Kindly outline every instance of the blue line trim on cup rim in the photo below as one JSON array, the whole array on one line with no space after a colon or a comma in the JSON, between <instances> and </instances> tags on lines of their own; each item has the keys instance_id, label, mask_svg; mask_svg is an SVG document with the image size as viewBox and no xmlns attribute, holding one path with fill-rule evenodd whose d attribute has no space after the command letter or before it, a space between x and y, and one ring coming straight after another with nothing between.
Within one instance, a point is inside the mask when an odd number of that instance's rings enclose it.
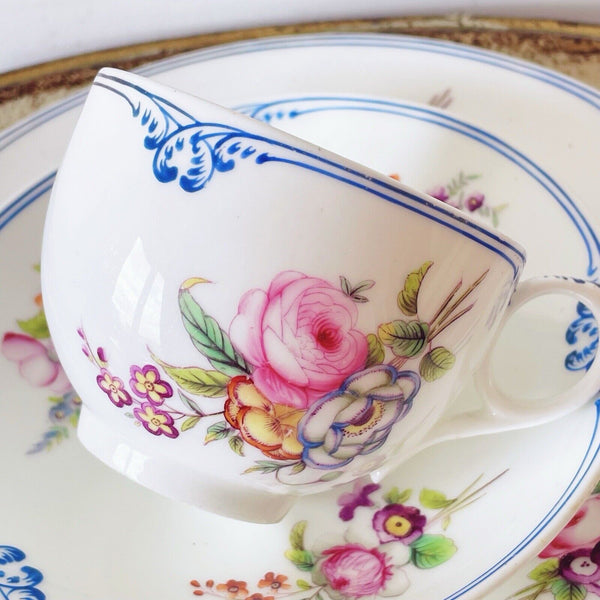
<instances>
[{"instance_id":1,"label":"blue line trim on cup rim","mask_svg":"<svg viewBox=\"0 0 600 600\"><path fill-rule=\"evenodd\" d=\"M328 158L296 145L296 140L284 141L265 136L261 132L249 131L227 123L200 121L167 98L152 91L152 87L158 87L161 92L166 86L152 82L146 89L138 75L132 80L123 78L119 75L100 72L92 86L109 91L123 98L130 106L134 117L138 116L140 99L151 102L157 110L175 124L175 129L166 129L160 135L160 141L152 140L152 146L147 146L148 137L143 145L156 152L153 164L155 178L162 182L172 182L172 177L165 181L162 172L156 171L156 165L165 162L165 157L161 155L165 144L186 131L209 131L213 128L217 132L205 133L198 139L206 140L210 137L217 136L229 137L266 145L271 149L275 148L290 152L290 156L279 156L275 153L259 151L255 163L277 162L303 168L358 188L439 224L486 248L508 262L513 271L513 280L517 281L525 262L525 254L519 245L507 236L481 225L461 212L437 200L399 186L394 180L370 169L363 169L351 162L341 163L344 159L335 155ZM212 165L216 161L212 146L208 145L203 149L205 160L210 161L210 177L217 172ZM185 188L187 192L201 192L209 179L203 179L199 187ZM203 104L199 99L181 92L181 97ZM183 115L192 123L182 124L176 116ZM216 109L228 113L229 109L214 105ZM248 120L248 124L256 127L257 121ZM126 92L127 88L132 91L133 99ZM176 111L177 115L171 113L168 109ZM206 152L206 147L210 147L210 154Z\"/></svg>"},{"instance_id":2,"label":"blue line trim on cup rim","mask_svg":"<svg viewBox=\"0 0 600 600\"><path fill-rule=\"evenodd\" d=\"M313 112L332 110L356 110L400 115L442 127L470 138L497 152L519 167L542 186L556 201L566 214L580 234L584 242L588 256L587 277L596 275L600 261L600 239L578 207L560 184L546 171L520 151L500 138L479 127L468 123L454 116L413 104L365 97L336 95L328 96L312 96L308 95L256 104L245 104L235 108L252 117L272 123L274 119L261 117L261 113L285 105L294 105L313 102L348 102L348 107L334 104L301 110L290 110L290 119Z\"/></svg>"},{"instance_id":3,"label":"blue line trim on cup rim","mask_svg":"<svg viewBox=\"0 0 600 600\"><path fill-rule=\"evenodd\" d=\"M307 35L270 38L262 40L232 43L187 53L138 68L136 72L148 76L218 58L271 50L321 46L380 47L402 50L413 50L450 56L489 65L545 83L581 100L600 110L600 92L589 86L545 68L495 52L464 46L460 44L386 34L314 34ZM599 423L597 413L593 433L584 459L569 485L552 508L525 540L479 577L445 599L454 600L487 580L532 542L552 519L567 503L590 470L600 451L600 446L592 450ZM34 114L10 127L0 133L0 151L49 121L81 105L88 92L84 90ZM9 204L0 212L0 230L21 212L50 189L54 176L53 172ZM589 464L584 468L585 459L589 456Z\"/></svg>"}]
</instances>

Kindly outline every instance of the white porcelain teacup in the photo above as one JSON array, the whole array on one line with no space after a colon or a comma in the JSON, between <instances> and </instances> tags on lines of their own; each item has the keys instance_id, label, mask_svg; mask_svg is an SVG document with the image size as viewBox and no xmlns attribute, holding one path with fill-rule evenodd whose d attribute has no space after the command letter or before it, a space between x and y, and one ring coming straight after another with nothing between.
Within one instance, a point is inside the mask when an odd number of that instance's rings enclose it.
<instances>
[{"instance_id":1,"label":"white porcelain teacup","mask_svg":"<svg viewBox=\"0 0 600 600\"><path fill-rule=\"evenodd\" d=\"M505 396L491 381L482 360L507 317L530 298L549 293L567 293L588 304L597 318L600 314L600 289L593 283L551 276L517 284L525 262L524 250L515 242L449 206L371 170L248 117L128 73L105 68L93 84L55 184L44 235L42 278L45 309L60 360L84 402L78 436L89 450L112 467L151 489L221 514L261 522L280 520L298 495L317 492L368 474L377 479L422 447L447 438L529 426L558 417L586 402L600 386L599 360L570 390L536 404ZM448 406L474 372L486 391L486 408L448 419Z\"/></svg>"}]
</instances>

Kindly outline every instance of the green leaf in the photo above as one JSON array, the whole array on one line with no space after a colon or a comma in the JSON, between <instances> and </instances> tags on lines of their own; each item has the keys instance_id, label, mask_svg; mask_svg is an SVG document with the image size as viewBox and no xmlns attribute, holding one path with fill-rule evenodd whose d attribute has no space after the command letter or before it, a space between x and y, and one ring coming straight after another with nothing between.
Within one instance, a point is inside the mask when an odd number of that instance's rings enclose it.
<instances>
[{"instance_id":1,"label":"green leaf","mask_svg":"<svg viewBox=\"0 0 600 600\"><path fill-rule=\"evenodd\" d=\"M305 470L306 466L305 462L299 461L298 462L294 464L291 470L291 474L295 475L300 473Z\"/></svg>"},{"instance_id":2,"label":"green leaf","mask_svg":"<svg viewBox=\"0 0 600 600\"><path fill-rule=\"evenodd\" d=\"M372 334L367 335L368 348L368 352L366 364L367 368L375 365L380 364L384 361L385 357L385 351L383 346L381 342L376 335Z\"/></svg>"},{"instance_id":3,"label":"green leaf","mask_svg":"<svg viewBox=\"0 0 600 600\"><path fill-rule=\"evenodd\" d=\"M457 550L456 546L452 540L442 535L435 535L425 534L410 544L411 554L411 560L416 567L423 569L427 569L435 567L447 561L454 555Z\"/></svg>"},{"instance_id":4,"label":"green leaf","mask_svg":"<svg viewBox=\"0 0 600 600\"><path fill-rule=\"evenodd\" d=\"M154 355L152 357L178 385L184 390L195 395L213 398L217 398L224 397L227 393L227 386L231 379L228 375L215 370L208 370L197 367L175 367L163 361Z\"/></svg>"},{"instance_id":5,"label":"green leaf","mask_svg":"<svg viewBox=\"0 0 600 600\"><path fill-rule=\"evenodd\" d=\"M255 472L259 472L265 474L273 473L285 466L290 466L275 461L257 460L254 465L246 469L243 473L247 474Z\"/></svg>"},{"instance_id":6,"label":"green leaf","mask_svg":"<svg viewBox=\"0 0 600 600\"><path fill-rule=\"evenodd\" d=\"M218 440L226 438L229 434L231 430L229 424L225 421L220 421L208 427L204 442L206 444Z\"/></svg>"},{"instance_id":7,"label":"green leaf","mask_svg":"<svg viewBox=\"0 0 600 600\"><path fill-rule=\"evenodd\" d=\"M447 498L447 497L444 493L434 490L425 488L421 490L419 497L419 501L423 507L431 509L442 509L452 504L453 500Z\"/></svg>"},{"instance_id":8,"label":"green leaf","mask_svg":"<svg viewBox=\"0 0 600 600\"><path fill-rule=\"evenodd\" d=\"M423 348L426 342L429 329L429 324L414 320L410 321L397 320L379 326L378 331L378 337L384 345L390 347L393 353L397 356L406 358L416 356Z\"/></svg>"},{"instance_id":9,"label":"green leaf","mask_svg":"<svg viewBox=\"0 0 600 600\"><path fill-rule=\"evenodd\" d=\"M313 554L310 552L305 550L289 549L284 552L286 558L292 562L299 570L304 571L312 571L315 564Z\"/></svg>"},{"instance_id":10,"label":"green leaf","mask_svg":"<svg viewBox=\"0 0 600 600\"><path fill-rule=\"evenodd\" d=\"M306 581L302 579L298 579L297 581L296 579L296 586L300 589L305 591L311 589L312 589L312 585Z\"/></svg>"},{"instance_id":11,"label":"green leaf","mask_svg":"<svg viewBox=\"0 0 600 600\"><path fill-rule=\"evenodd\" d=\"M184 420L181 426L181 431L186 431L193 428L200 420L202 418L199 416L192 416ZM206 439L205 442L206 444Z\"/></svg>"},{"instance_id":12,"label":"green leaf","mask_svg":"<svg viewBox=\"0 0 600 600\"><path fill-rule=\"evenodd\" d=\"M340 286L345 295L351 296L352 292L352 288L350 283L348 279L344 276L340 276Z\"/></svg>"},{"instance_id":13,"label":"green leaf","mask_svg":"<svg viewBox=\"0 0 600 600\"><path fill-rule=\"evenodd\" d=\"M181 288L179 294L179 304L184 326L194 345L209 361L215 369L226 375L250 374L250 368L243 357L235 350L228 336L219 326L215 319L206 314L190 293L189 289Z\"/></svg>"},{"instance_id":14,"label":"green leaf","mask_svg":"<svg viewBox=\"0 0 600 600\"><path fill-rule=\"evenodd\" d=\"M587 590L585 586L568 582L564 579L560 578L551 583L551 590L554 595L555 600L583 600L587 594Z\"/></svg>"},{"instance_id":15,"label":"green leaf","mask_svg":"<svg viewBox=\"0 0 600 600\"><path fill-rule=\"evenodd\" d=\"M243 447L244 449L244 442L242 438L238 435L232 436L229 440L229 446L234 452L240 456L244 456Z\"/></svg>"},{"instance_id":16,"label":"green leaf","mask_svg":"<svg viewBox=\"0 0 600 600\"><path fill-rule=\"evenodd\" d=\"M331 471L321 476L318 480L320 482L329 482L334 480L340 477L343 473L342 471Z\"/></svg>"},{"instance_id":17,"label":"green leaf","mask_svg":"<svg viewBox=\"0 0 600 600\"><path fill-rule=\"evenodd\" d=\"M593 495L594 494L600 493L600 480L596 485L593 491Z\"/></svg>"},{"instance_id":18,"label":"green leaf","mask_svg":"<svg viewBox=\"0 0 600 600\"><path fill-rule=\"evenodd\" d=\"M50 337L50 334L44 311L40 310L34 317L26 320L16 320L21 330L36 339L45 339Z\"/></svg>"},{"instance_id":19,"label":"green leaf","mask_svg":"<svg viewBox=\"0 0 600 600\"><path fill-rule=\"evenodd\" d=\"M178 394L182 403L186 405L189 409L196 413L200 416L206 416L202 410L197 403L186 395L180 390L178 390Z\"/></svg>"},{"instance_id":20,"label":"green leaf","mask_svg":"<svg viewBox=\"0 0 600 600\"><path fill-rule=\"evenodd\" d=\"M550 558L537 565L533 570L528 573L528 577L539 582L546 582L553 579L559 575L559 558Z\"/></svg>"},{"instance_id":21,"label":"green leaf","mask_svg":"<svg viewBox=\"0 0 600 600\"><path fill-rule=\"evenodd\" d=\"M304 541L304 535L307 524L307 521L303 520L298 522L294 524L290 533L289 539L290 543L292 549L299 550L305 550Z\"/></svg>"},{"instance_id":22,"label":"green leaf","mask_svg":"<svg viewBox=\"0 0 600 600\"><path fill-rule=\"evenodd\" d=\"M445 348L440 346L433 349L422 358L419 368L420 373L423 379L428 382L433 382L441 377L455 365L455 358L454 354Z\"/></svg>"},{"instance_id":23,"label":"green leaf","mask_svg":"<svg viewBox=\"0 0 600 600\"><path fill-rule=\"evenodd\" d=\"M427 272L434 262L428 260L418 269L412 272L406 277L403 290L398 295L397 302L400 309L406 316L413 316L417 314L418 306L418 295L421 284Z\"/></svg>"},{"instance_id":24,"label":"green leaf","mask_svg":"<svg viewBox=\"0 0 600 600\"><path fill-rule=\"evenodd\" d=\"M412 489L405 489L401 493L397 487L393 487L388 493L383 496L384 501L388 504L402 504L408 501L412 494Z\"/></svg>"}]
</instances>

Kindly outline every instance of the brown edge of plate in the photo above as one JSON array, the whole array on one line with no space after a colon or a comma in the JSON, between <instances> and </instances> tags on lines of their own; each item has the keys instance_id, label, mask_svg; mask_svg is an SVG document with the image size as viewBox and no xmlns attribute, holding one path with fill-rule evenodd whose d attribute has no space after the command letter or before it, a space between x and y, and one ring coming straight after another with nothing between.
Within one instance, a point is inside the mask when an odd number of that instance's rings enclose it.
<instances>
[{"instance_id":1,"label":"brown edge of plate","mask_svg":"<svg viewBox=\"0 0 600 600\"><path fill-rule=\"evenodd\" d=\"M343 32L391 33L431 37L465 43L484 48L502 51L526 58L535 57L536 52L564 53L583 60L590 55L600 56L600 25L569 23L547 20L531 20L504 18L476 17L459 14L446 16L406 17L360 20L349 20L262 27L197 35L138 44L98 51L53 61L0 74L0 104L25 95L67 87L71 88L89 83L100 67L109 66L127 69L182 53L224 43L276 36L314 33Z\"/></svg>"}]
</instances>

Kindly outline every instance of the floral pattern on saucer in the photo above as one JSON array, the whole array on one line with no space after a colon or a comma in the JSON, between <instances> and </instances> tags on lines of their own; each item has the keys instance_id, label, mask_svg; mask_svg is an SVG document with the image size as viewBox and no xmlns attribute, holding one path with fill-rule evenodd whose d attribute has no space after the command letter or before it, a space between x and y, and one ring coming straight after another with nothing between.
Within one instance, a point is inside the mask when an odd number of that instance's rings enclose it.
<instances>
[{"instance_id":1,"label":"floral pattern on saucer","mask_svg":"<svg viewBox=\"0 0 600 600\"><path fill-rule=\"evenodd\" d=\"M46 596L38 587L43 579L43 575L39 570L24 564L27 555L17 547L5 545L0 545L0 598L8 600L45 600Z\"/></svg>"},{"instance_id":2,"label":"floral pattern on saucer","mask_svg":"<svg viewBox=\"0 0 600 600\"><path fill-rule=\"evenodd\" d=\"M377 484L356 482L353 489L339 495L337 502L340 507L338 516L343 525L343 533L326 533L314 538L310 521L300 521L294 524L289 536L290 546L284 554L298 570L307 574L310 579L298 578L293 586L288 575L267 572L255 585L256 591L244 581L232 579L216 584L211 578L202 585L197 578L190 582L194 595L251 600L274 600L276 595L287 596L303 591L306 598L318 600L345 600L366 598L400 596L410 588L410 572L415 569L429 570L450 560L458 550L453 540L444 534L451 524L451 515L478 500L486 488L505 473L478 486L481 476L453 499L438 490L421 489L417 502L410 502L414 490L394 487L385 491ZM307 542L309 532L313 534L313 539Z\"/></svg>"},{"instance_id":3,"label":"floral pattern on saucer","mask_svg":"<svg viewBox=\"0 0 600 600\"><path fill-rule=\"evenodd\" d=\"M507 208L508 204L506 203L495 205L490 204L485 194L471 184L482 176L478 174L468 174L463 171L461 171L447 183L439 184L427 190L428 194L445 203L464 211L483 218L490 221L494 227L498 227L500 223L499 218L500 213Z\"/></svg>"},{"instance_id":4,"label":"floral pattern on saucer","mask_svg":"<svg viewBox=\"0 0 600 600\"><path fill-rule=\"evenodd\" d=\"M538 556L542 560L527 575L534 583L522 588L511 597L520 600L535 600L545 594L551 594L555 600L582 600L586 598L600 598L600 481L593 493L579 509L564 528Z\"/></svg>"},{"instance_id":5,"label":"floral pattern on saucer","mask_svg":"<svg viewBox=\"0 0 600 600\"><path fill-rule=\"evenodd\" d=\"M439 300L435 314L427 321L419 316L419 297L422 281L435 269L432 261L427 261L407 275L396 299L398 314L390 315L391 320L380 324L375 332L363 332L356 326L360 308L369 301L366 295L376 282L369 280L354 285L343 275L337 284L292 270L277 274L266 290L255 288L244 294L227 333L199 304L190 289L211 283L199 277L186 280L179 289L179 306L183 324L193 346L212 368L196 366L177 367L152 354L146 362L130 365L126 375L112 371L104 347L94 348L82 327L78 333L83 342L83 352L97 370L96 383L108 400L153 435L174 439L208 417L213 418L205 431L205 444L227 439L230 448L242 457L248 445L260 451L267 460L257 460L245 473L275 474L276 479L293 477L309 467L329 472L317 476L317 481L329 481L342 474L338 470L358 456L374 453L384 445L392 429L410 410L422 384L427 386L443 376L455 365L455 353L446 346L451 340L445 332L475 306L474 292L487 276L487 270L471 283L460 281Z\"/></svg>"},{"instance_id":6,"label":"floral pattern on saucer","mask_svg":"<svg viewBox=\"0 0 600 600\"><path fill-rule=\"evenodd\" d=\"M70 384L54 350L44 312L41 295L37 295L34 301L38 311L31 317L23 320L17 320L18 332L11 331L4 333L0 347L1 354L7 359L15 363L22 378L34 387L48 389L52 394L47 398L50 405L48 412L48 427L39 440L28 450L30 454L50 449L69 437L70 430L77 426L81 405L81 401Z\"/></svg>"}]
</instances>

